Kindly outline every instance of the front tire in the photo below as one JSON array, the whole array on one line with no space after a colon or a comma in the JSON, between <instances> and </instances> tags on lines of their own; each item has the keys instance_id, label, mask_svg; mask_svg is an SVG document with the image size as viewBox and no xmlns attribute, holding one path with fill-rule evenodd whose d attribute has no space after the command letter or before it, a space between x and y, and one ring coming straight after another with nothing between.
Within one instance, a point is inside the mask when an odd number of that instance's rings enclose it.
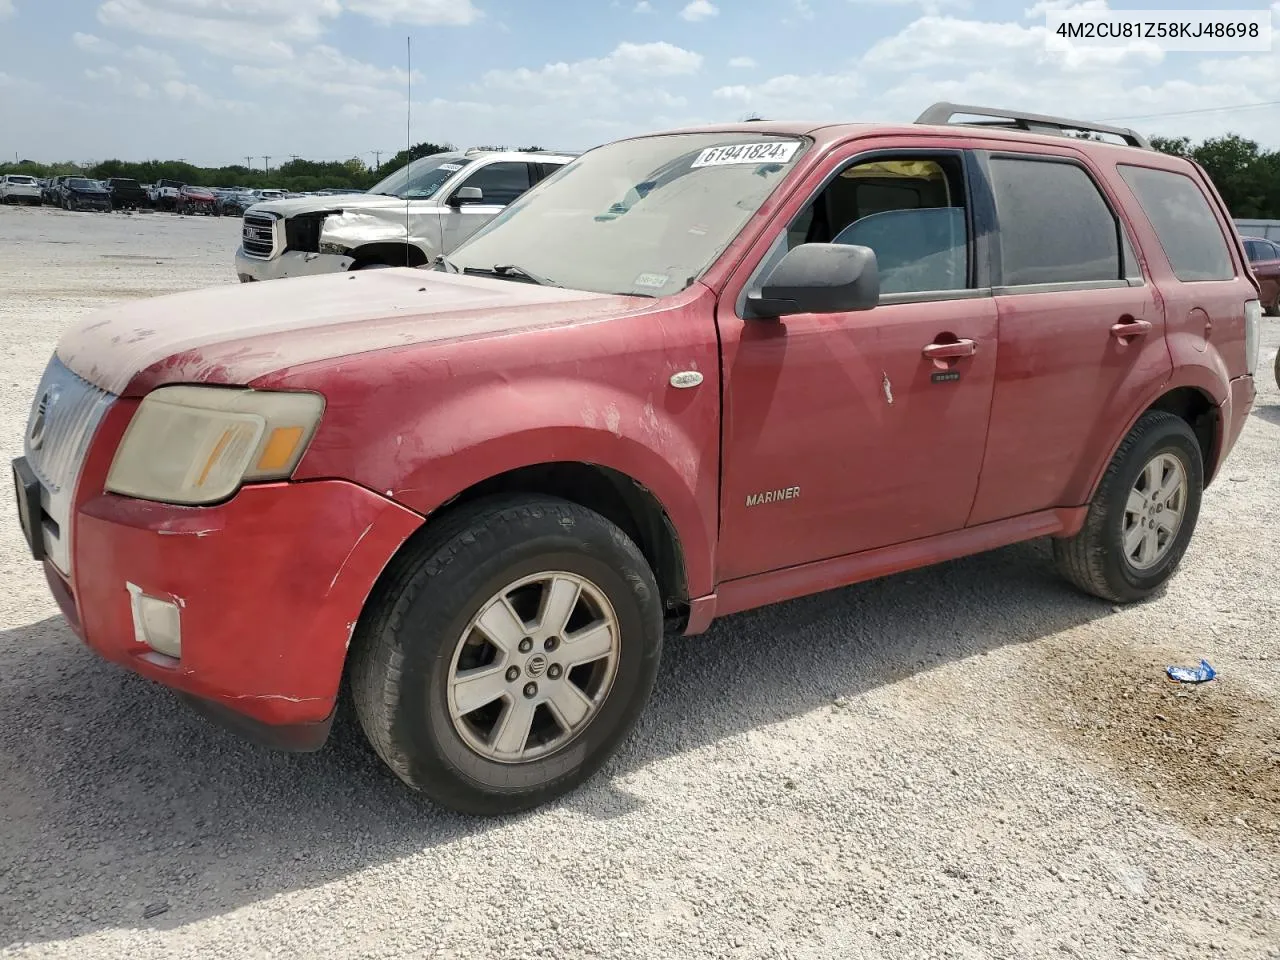
<instances>
[{"instance_id":1,"label":"front tire","mask_svg":"<svg viewBox=\"0 0 1280 960\"><path fill-rule=\"evenodd\" d=\"M1148 598L1174 574L1187 548L1198 518L1204 481L1204 463L1198 440L1188 424L1178 416L1162 411L1150 411L1141 417L1119 447L1100 484L1081 530L1073 537L1053 540L1053 552L1059 572L1080 589L1111 602L1126 603Z\"/></svg>"},{"instance_id":2,"label":"front tire","mask_svg":"<svg viewBox=\"0 0 1280 960\"><path fill-rule=\"evenodd\" d=\"M528 497L483 500L443 519L393 561L377 587L353 638L350 685L359 721L374 749L402 781L444 806L467 814L498 815L528 809L565 794L597 772L636 723L653 687L661 652L663 628L660 598L654 576L639 549L618 527L596 513L561 499Z\"/></svg>"}]
</instances>

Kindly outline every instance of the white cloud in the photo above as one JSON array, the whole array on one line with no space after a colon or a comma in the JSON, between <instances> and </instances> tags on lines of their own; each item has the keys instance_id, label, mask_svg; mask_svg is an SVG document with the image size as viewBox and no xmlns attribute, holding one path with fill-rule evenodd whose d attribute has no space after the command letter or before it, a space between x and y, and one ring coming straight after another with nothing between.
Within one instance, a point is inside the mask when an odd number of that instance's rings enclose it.
<instances>
[{"instance_id":1,"label":"white cloud","mask_svg":"<svg viewBox=\"0 0 1280 960\"><path fill-rule=\"evenodd\" d=\"M1074 11L1104 11L1109 9L1107 0L1039 0L1031 7L1024 11L1025 17L1029 19L1044 18L1049 12Z\"/></svg>"},{"instance_id":2,"label":"white cloud","mask_svg":"<svg viewBox=\"0 0 1280 960\"><path fill-rule=\"evenodd\" d=\"M489 71L483 75L480 86L487 90L542 99L581 99L594 103L621 94L633 99L651 94L651 89L635 87L632 81L683 76L696 73L704 63L701 55L665 42L642 44L623 42L607 56L568 63L562 62L548 64L537 70L522 68Z\"/></svg>"},{"instance_id":3,"label":"white cloud","mask_svg":"<svg viewBox=\"0 0 1280 960\"><path fill-rule=\"evenodd\" d=\"M962 9L969 9L971 0L847 0L853 5L869 5L911 7L918 6L925 14L935 14L948 7ZM804 0L797 0L803 4Z\"/></svg>"},{"instance_id":4,"label":"white cloud","mask_svg":"<svg viewBox=\"0 0 1280 960\"><path fill-rule=\"evenodd\" d=\"M99 54L115 53L118 48L112 43L94 35L76 32L72 36L73 44L82 51Z\"/></svg>"},{"instance_id":5,"label":"white cloud","mask_svg":"<svg viewBox=\"0 0 1280 960\"><path fill-rule=\"evenodd\" d=\"M124 52L123 57L151 74L172 77L181 77L184 73L175 57L167 53L143 46L135 46Z\"/></svg>"},{"instance_id":6,"label":"white cloud","mask_svg":"<svg viewBox=\"0 0 1280 960\"><path fill-rule=\"evenodd\" d=\"M719 8L709 0L693 0L680 11L680 17L686 21L695 22L707 20L718 16Z\"/></svg>"},{"instance_id":7,"label":"white cloud","mask_svg":"<svg viewBox=\"0 0 1280 960\"><path fill-rule=\"evenodd\" d=\"M82 51L102 57L121 58L137 66L144 72L154 76L175 78L182 76L183 72L177 61L172 55L147 47L138 45L124 50L114 43L91 34L77 32L72 35L72 43Z\"/></svg>"},{"instance_id":8,"label":"white cloud","mask_svg":"<svg viewBox=\"0 0 1280 960\"><path fill-rule=\"evenodd\" d=\"M98 20L106 26L129 30L175 43L194 43L215 54L235 60L258 60L276 61L293 56L292 43L313 41L321 36L327 23L341 13L340 0L105 0L98 9Z\"/></svg>"},{"instance_id":9,"label":"white cloud","mask_svg":"<svg viewBox=\"0 0 1280 960\"><path fill-rule=\"evenodd\" d=\"M318 93L348 101L387 102L389 98L401 98L407 86L407 73L400 67L383 68L350 58L332 46L319 45L308 49L288 64L272 67L239 64L232 67L233 75L258 90L264 86L292 87L311 97ZM414 71L414 81L422 80L422 75Z\"/></svg>"},{"instance_id":10,"label":"white cloud","mask_svg":"<svg viewBox=\"0 0 1280 960\"><path fill-rule=\"evenodd\" d=\"M14 0L0 0L0 20L16 15L16 10Z\"/></svg>"},{"instance_id":11,"label":"white cloud","mask_svg":"<svg viewBox=\"0 0 1280 960\"><path fill-rule=\"evenodd\" d=\"M735 68L753 68L757 66L757 62L752 57L746 56L739 56L733 58L728 61L729 66Z\"/></svg>"},{"instance_id":12,"label":"white cloud","mask_svg":"<svg viewBox=\"0 0 1280 960\"><path fill-rule=\"evenodd\" d=\"M344 7L354 13L360 14L382 23L397 22L425 26L443 25L464 26L471 24L481 17L481 12L473 5L472 0L345 0Z\"/></svg>"},{"instance_id":13,"label":"white cloud","mask_svg":"<svg viewBox=\"0 0 1280 960\"><path fill-rule=\"evenodd\" d=\"M645 14L654 12L651 3L647 0L639 0L633 8L632 13Z\"/></svg>"},{"instance_id":14,"label":"white cloud","mask_svg":"<svg viewBox=\"0 0 1280 960\"><path fill-rule=\"evenodd\" d=\"M106 83L139 99L149 99L154 96L154 92L150 84L132 74L124 72L112 65L107 65L100 68L84 70L85 77L96 83Z\"/></svg>"}]
</instances>

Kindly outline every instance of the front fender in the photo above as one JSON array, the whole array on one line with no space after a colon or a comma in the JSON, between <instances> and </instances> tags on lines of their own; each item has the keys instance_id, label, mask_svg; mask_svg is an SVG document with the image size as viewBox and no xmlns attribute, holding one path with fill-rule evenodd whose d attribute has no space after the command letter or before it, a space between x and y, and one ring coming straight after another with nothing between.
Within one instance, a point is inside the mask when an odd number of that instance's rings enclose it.
<instances>
[{"instance_id":1,"label":"front fender","mask_svg":"<svg viewBox=\"0 0 1280 960\"><path fill-rule=\"evenodd\" d=\"M392 351L312 373L285 377L278 385L319 390L328 398L324 421L296 474L299 479L338 477L358 482L426 516L478 483L520 468L553 462L579 462L610 468L648 489L665 510L679 538L692 597L713 591L714 547L718 520L719 420L718 352L713 327L696 322L702 312L692 303L687 312L671 317L651 312L615 320L450 344L437 350ZM703 373L705 381L695 389L679 389L669 382L674 373L693 370Z\"/></svg>"}]
</instances>

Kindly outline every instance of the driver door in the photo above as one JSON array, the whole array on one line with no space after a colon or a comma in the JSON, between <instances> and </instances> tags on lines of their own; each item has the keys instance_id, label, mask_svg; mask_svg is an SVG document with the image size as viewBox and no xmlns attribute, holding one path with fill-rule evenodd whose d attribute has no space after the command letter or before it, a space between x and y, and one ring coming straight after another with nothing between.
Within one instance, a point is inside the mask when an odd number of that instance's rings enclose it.
<instances>
[{"instance_id":1,"label":"driver door","mask_svg":"<svg viewBox=\"0 0 1280 960\"><path fill-rule=\"evenodd\" d=\"M530 188L532 181L530 165L522 161L497 161L475 170L458 185L445 200L446 208L442 224L443 252L447 255L496 216L509 204ZM457 194L466 187L479 188L483 194L480 200L462 200Z\"/></svg>"},{"instance_id":2,"label":"driver door","mask_svg":"<svg viewBox=\"0 0 1280 960\"><path fill-rule=\"evenodd\" d=\"M914 148L920 137L899 149L848 148L830 158L788 202L762 242L773 244L745 264L720 301L718 321L724 353L723 473L718 578L721 582L960 530L965 526L977 488L992 400L998 321L989 285L982 210L975 211L968 179L977 174L964 150ZM871 309L847 313L805 313L774 320L745 319L745 297L789 249L805 242L847 242L876 249L881 281L880 303ZM934 360L931 345L957 344L969 355Z\"/></svg>"}]
</instances>

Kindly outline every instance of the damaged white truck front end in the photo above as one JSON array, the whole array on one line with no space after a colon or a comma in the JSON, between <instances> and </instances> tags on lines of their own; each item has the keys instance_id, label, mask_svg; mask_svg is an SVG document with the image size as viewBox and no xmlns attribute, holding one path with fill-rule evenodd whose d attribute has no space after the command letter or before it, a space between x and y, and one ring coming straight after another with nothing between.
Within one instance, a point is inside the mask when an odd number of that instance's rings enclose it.
<instances>
[{"instance_id":1,"label":"damaged white truck front end","mask_svg":"<svg viewBox=\"0 0 1280 960\"><path fill-rule=\"evenodd\" d=\"M237 276L244 282L390 266L422 266L441 253L448 254L538 181L570 161L572 155L499 151L469 151L424 157L393 173L367 193L344 196L323 196L257 203L244 213L242 241L235 258Z\"/></svg>"}]
</instances>

